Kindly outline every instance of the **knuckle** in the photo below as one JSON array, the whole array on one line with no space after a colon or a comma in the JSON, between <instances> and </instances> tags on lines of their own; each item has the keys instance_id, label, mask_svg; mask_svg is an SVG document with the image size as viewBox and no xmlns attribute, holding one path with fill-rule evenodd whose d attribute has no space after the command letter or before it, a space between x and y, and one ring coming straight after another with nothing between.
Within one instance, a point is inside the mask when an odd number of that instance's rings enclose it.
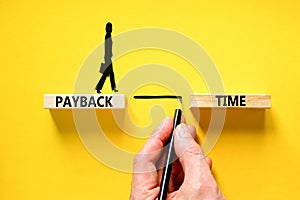
<instances>
[{"instance_id":1,"label":"knuckle","mask_svg":"<svg viewBox=\"0 0 300 200\"><path fill-rule=\"evenodd\" d=\"M218 187L216 182L212 180L208 180L206 181L202 181L198 191L203 194L210 194L213 200L214 199L218 199L218 198L220 195L220 191Z\"/></svg>"},{"instance_id":2,"label":"knuckle","mask_svg":"<svg viewBox=\"0 0 300 200\"><path fill-rule=\"evenodd\" d=\"M134 158L133 167L134 170L137 170L141 168L142 155L140 154L136 154Z\"/></svg>"},{"instance_id":3,"label":"knuckle","mask_svg":"<svg viewBox=\"0 0 300 200\"><path fill-rule=\"evenodd\" d=\"M202 155L202 152L199 146L197 145L193 145L188 148L187 149L185 153L191 155L195 156L199 156Z\"/></svg>"},{"instance_id":4,"label":"knuckle","mask_svg":"<svg viewBox=\"0 0 300 200\"><path fill-rule=\"evenodd\" d=\"M139 153L135 155L134 158L134 163L138 163L140 161L141 157L140 153Z\"/></svg>"}]
</instances>

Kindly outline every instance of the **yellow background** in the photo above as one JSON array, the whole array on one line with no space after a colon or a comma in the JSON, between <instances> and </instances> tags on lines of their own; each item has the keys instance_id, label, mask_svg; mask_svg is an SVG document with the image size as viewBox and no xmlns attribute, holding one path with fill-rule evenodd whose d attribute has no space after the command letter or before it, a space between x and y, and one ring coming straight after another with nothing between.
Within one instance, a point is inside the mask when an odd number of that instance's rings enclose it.
<instances>
[{"instance_id":1,"label":"yellow background","mask_svg":"<svg viewBox=\"0 0 300 200\"><path fill-rule=\"evenodd\" d=\"M139 27L161 27L175 30L192 38L206 50L215 63L223 79L226 92L239 93L270 93L272 97L272 109L266 111L261 114L232 112L218 143L209 155L213 160L213 171L223 192L228 199L299 199L300 157L299 96L299 92L300 4L297 0L273 1L169 1L63 1L5 1L1 0L0 4L1 90L0 181L0 199L127 199L130 192L131 174L115 171L101 164L88 153L81 143L75 130L69 125L71 116L66 116L66 128L61 124L59 128L49 111L43 109L43 93L72 93L75 79L82 63L93 49L103 41L105 23L110 20L114 26L113 35ZM116 80L124 71L115 64ZM199 88L196 78L191 78L195 88ZM104 90L109 91L107 82ZM137 143L136 150L141 145Z\"/></svg>"}]
</instances>

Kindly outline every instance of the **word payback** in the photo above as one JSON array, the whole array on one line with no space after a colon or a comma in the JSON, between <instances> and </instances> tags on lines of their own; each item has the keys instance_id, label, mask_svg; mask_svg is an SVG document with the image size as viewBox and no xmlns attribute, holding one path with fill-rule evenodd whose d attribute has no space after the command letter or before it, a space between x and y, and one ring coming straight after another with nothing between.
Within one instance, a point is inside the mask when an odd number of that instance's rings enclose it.
<instances>
[{"instance_id":1,"label":"word payback","mask_svg":"<svg viewBox=\"0 0 300 200\"><path fill-rule=\"evenodd\" d=\"M124 95L114 94L111 95L107 94L100 95L86 94L76 94L72 95L62 94L59 94L55 95L45 95L45 108L63 108L61 109L79 108L124 108L125 101L124 99Z\"/></svg>"}]
</instances>

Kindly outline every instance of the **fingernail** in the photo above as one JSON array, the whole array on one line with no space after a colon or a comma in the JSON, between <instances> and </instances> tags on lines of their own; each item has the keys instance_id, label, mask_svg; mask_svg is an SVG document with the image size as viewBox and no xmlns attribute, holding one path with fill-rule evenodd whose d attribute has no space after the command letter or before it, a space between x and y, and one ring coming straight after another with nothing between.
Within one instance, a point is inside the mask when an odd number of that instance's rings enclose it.
<instances>
[{"instance_id":1,"label":"fingernail","mask_svg":"<svg viewBox=\"0 0 300 200\"><path fill-rule=\"evenodd\" d=\"M168 118L167 118L163 119L163 120L159 126L158 126L156 130L160 131L166 124L168 120Z\"/></svg>"},{"instance_id":2,"label":"fingernail","mask_svg":"<svg viewBox=\"0 0 300 200\"><path fill-rule=\"evenodd\" d=\"M185 124L180 124L178 128L179 137L184 138L190 137L190 135L187 128Z\"/></svg>"}]
</instances>

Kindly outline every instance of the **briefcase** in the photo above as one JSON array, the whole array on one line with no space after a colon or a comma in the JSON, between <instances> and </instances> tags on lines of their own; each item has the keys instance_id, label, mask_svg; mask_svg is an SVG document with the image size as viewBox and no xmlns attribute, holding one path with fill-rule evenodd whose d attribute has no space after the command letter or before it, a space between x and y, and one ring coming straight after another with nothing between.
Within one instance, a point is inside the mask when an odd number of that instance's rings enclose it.
<instances>
[{"instance_id":1,"label":"briefcase","mask_svg":"<svg viewBox=\"0 0 300 200\"><path fill-rule=\"evenodd\" d=\"M106 68L104 63L101 63L100 67L99 72L103 74Z\"/></svg>"}]
</instances>

